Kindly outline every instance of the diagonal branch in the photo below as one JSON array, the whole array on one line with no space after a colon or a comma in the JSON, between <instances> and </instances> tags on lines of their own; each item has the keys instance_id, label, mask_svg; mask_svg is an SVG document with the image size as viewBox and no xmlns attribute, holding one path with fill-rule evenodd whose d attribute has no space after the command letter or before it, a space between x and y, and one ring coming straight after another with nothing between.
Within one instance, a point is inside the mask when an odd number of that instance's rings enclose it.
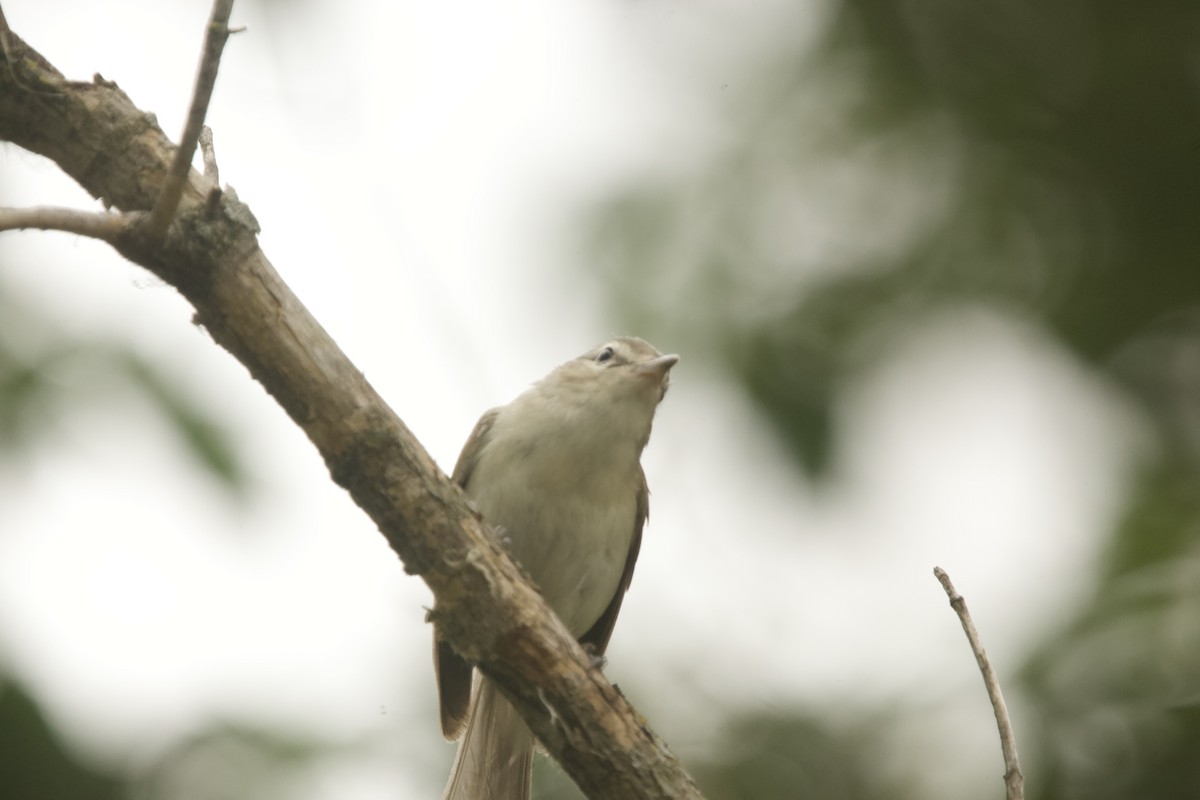
<instances>
[{"instance_id":1,"label":"diagonal branch","mask_svg":"<svg viewBox=\"0 0 1200 800\"><path fill-rule=\"evenodd\" d=\"M222 51L231 31L228 25L234 0L215 0L207 28L203 52L197 73L191 104L179 147L177 148L149 220L147 234L160 240L165 234L179 205L195 151L203 127L218 71Z\"/></svg>"},{"instance_id":2,"label":"diagonal branch","mask_svg":"<svg viewBox=\"0 0 1200 800\"><path fill-rule=\"evenodd\" d=\"M314 443L334 478L371 517L410 573L421 576L433 591L438 628L452 646L496 682L545 747L591 799L699 800L700 794L675 758L616 688L605 679L485 527L462 494L278 275L257 242L257 224L249 209L229 192L214 194L209 179L186 169L177 209L171 216L172 236L162 238L140 212L120 215L126 224L111 239L114 249L175 287L196 307L196 322L247 368ZM0 138L52 159L87 191L126 212L146 211L154 205L176 150L147 113L138 109L116 85L99 79L91 83L70 82L13 33L9 43L21 56L0 66ZM22 90L22 82L55 90L52 94Z\"/></svg>"},{"instance_id":3,"label":"diagonal branch","mask_svg":"<svg viewBox=\"0 0 1200 800\"><path fill-rule=\"evenodd\" d=\"M1005 779L1007 800L1024 800L1024 777L1019 765L1015 736L998 679L987 656L964 599L955 589L947 573L939 567L934 567L934 573L948 595L952 607L959 617L981 672L997 721L1005 766Z\"/></svg>"}]
</instances>

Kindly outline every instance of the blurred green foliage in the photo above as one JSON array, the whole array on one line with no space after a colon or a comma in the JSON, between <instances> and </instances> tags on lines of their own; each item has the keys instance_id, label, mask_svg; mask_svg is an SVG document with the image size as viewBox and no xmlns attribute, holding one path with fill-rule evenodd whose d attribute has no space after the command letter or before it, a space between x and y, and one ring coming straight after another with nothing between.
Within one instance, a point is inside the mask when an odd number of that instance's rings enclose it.
<instances>
[{"instance_id":1,"label":"blurred green foliage","mask_svg":"<svg viewBox=\"0 0 1200 800\"><path fill-rule=\"evenodd\" d=\"M696 773L697 782L710 800L740 800L745 797L760 800L789 800L793 798L894 798L895 792L873 785L871 776L876 772L867 761L866 748L867 737L839 732L839 728L822 719L811 719L800 713L775 713L739 716L723 726L713 760L698 766Z\"/></svg>"},{"instance_id":2,"label":"blurred green foliage","mask_svg":"<svg viewBox=\"0 0 1200 800\"><path fill-rule=\"evenodd\" d=\"M874 723L850 726L849 720L830 721L799 710L740 711L722 724L708 745L709 756L687 758L694 778L707 800L793 800L797 798L860 798L864 800L882 800L899 796L895 787L877 782L867 754L877 743ZM582 800L584 796L553 760L535 759L532 800Z\"/></svg>"},{"instance_id":3,"label":"blurred green foliage","mask_svg":"<svg viewBox=\"0 0 1200 800\"><path fill-rule=\"evenodd\" d=\"M6 798L26 798L33 800L68 798L75 800L105 800L122 797L122 781L94 765L81 765L77 756L69 751L51 729L31 698L17 687L0 683L0 790Z\"/></svg>"},{"instance_id":4,"label":"blurred green foliage","mask_svg":"<svg viewBox=\"0 0 1200 800\"><path fill-rule=\"evenodd\" d=\"M18 469L28 452L70 428L61 424L86 409L93 411L107 405L145 407L158 414L177 435L183 454L236 500L244 500L251 483L233 440L211 410L201 407L163 366L152 363L118 340L74 338L56 327L42 310L11 288L0 282L0 462L7 461ZM79 754L52 733L36 703L16 684L0 685L0 798L103 798L127 796L129 777L80 760Z\"/></svg>"},{"instance_id":5,"label":"blurred green foliage","mask_svg":"<svg viewBox=\"0 0 1200 800\"><path fill-rule=\"evenodd\" d=\"M865 357L880 335L947 304L983 302L1038 319L1090 363L1145 396L1172 390L1168 359L1137 373L1111 370L1111 362L1150 333L1196 342L1195 302L1200 293L1200 227L1195 222L1200 173L1200 118L1194 62L1197 10L1187 4L994 1L964 9L947 3L843 2L822 44L815 51L790 41L786 22L745 82L720 95L729 144L691 172L628 188L604 209L593 233L597 264L611 277L615 304L638 330L663 329L685 340L710 342L745 383L815 475L828 467L828 405L838 382Z\"/></svg>"},{"instance_id":6,"label":"blurred green foliage","mask_svg":"<svg viewBox=\"0 0 1200 800\"><path fill-rule=\"evenodd\" d=\"M1195 723L1200 681L1200 4L1183 2L989 0L973 3L842 0L815 50L792 37L805 26L781 21L748 73L719 95L726 142L690 170L627 187L604 207L591 231L595 264L610 279L613 305L656 341L703 343L742 383L815 480L833 477L837 451L834 406L844 383L877 355L879 343L917 326L933 312L960 305L987 306L1039 326L1073 352L1108 386L1134 400L1156 438L1153 458L1140 466L1131 502L1109 538L1094 595L1073 621L1049 635L1031 656L1017 687L1036 718L1017 720L1024 752L1037 754L1026 785L1030 798L1191 798L1200 793L1200 727ZM800 792L789 795L746 789L742 797L836 795ZM853 785L838 797L869 796Z\"/></svg>"},{"instance_id":7,"label":"blurred green foliage","mask_svg":"<svg viewBox=\"0 0 1200 800\"><path fill-rule=\"evenodd\" d=\"M127 344L116 340L74 338L57 329L36 306L7 286L0 284L0 458L14 458L44 439L58 422L77 410L107 402L131 402L135 398L149 404L176 434L185 452L199 468L236 497L247 488L248 476L230 437L211 410L201 407L161 364L150 363Z\"/></svg>"},{"instance_id":8,"label":"blurred green foliage","mask_svg":"<svg viewBox=\"0 0 1200 800\"><path fill-rule=\"evenodd\" d=\"M335 761L348 750L365 749L369 743L328 741L277 728L264 728L215 720L205 729L188 738L179 741L157 760L149 772L137 776L131 795L139 800L286 800L299 794L297 789L311 779L308 769L324 760Z\"/></svg>"}]
</instances>

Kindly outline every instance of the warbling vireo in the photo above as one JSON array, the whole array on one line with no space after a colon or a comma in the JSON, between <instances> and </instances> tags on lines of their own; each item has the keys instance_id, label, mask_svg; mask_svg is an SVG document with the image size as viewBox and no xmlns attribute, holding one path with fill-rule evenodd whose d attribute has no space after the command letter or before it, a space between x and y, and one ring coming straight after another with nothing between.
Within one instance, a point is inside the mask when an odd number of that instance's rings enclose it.
<instances>
[{"instance_id":1,"label":"warbling vireo","mask_svg":"<svg viewBox=\"0 0 1200 800\"><path fill-rule=\"evenodd\" d=\"M640 462L657 406L665 394L677 355L663 355L640 338L623 336L563 364L507 405L485 412L468 439L452 477L461 486L570 631L597 656L604 652L633 572L648 511L648 489ZM436 634L434 651L443 733L450 740L463 734L442 800L526 800L530 795L533 735L493 683L479 675Z\"/></svg>"}]
</instances>

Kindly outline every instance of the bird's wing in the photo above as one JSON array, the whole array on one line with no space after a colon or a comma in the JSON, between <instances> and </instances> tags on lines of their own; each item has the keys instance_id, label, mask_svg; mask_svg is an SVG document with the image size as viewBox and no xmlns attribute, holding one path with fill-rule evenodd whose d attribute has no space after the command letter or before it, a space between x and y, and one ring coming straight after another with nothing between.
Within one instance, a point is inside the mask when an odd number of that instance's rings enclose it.
<instances>
[{"instance_id":1,"label":"bird's wing","mask_svg":"<svg viewBox=\"0 0 1200 800\"><path fill-rule=\"evenodd\" d=\"M440 638L435 623L434 634L434 663L439 699L440 717L443 735L449 740L458 739L466 722L469 706L472 677L472 666ZM465 444L454 469L452 478L464 491L468 489L470 478L478 462L479 456L500 409L492 409L481 417Z\"/></svg>"},{"instance_id":2,"label":"bird's wing","mask_svg":"<svg viewBox=\"0 0 1200 800\"><path fill-rule=\"evenodd\" d=\"M605 651L615 625L624 596L630 585L636 561L639 554L644 526L649 514L649 492L644 473L639 465L638 473L639 483L633 533L622 577L612 599L598 620L580 639L581 644L590 645L593 653L599 655Z\"/></svg>"}]
</instances>

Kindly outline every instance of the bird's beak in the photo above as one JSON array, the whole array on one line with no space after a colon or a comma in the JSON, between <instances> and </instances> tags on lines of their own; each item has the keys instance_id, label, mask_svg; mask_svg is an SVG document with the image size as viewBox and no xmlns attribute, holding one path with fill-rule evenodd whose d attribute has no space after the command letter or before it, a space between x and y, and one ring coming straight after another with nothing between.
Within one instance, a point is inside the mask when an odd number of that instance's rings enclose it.
<instances>
[{"instance_id":1,"label":"bird's beak","mask_svg":"<svg viewBox=\"0 0 1200 800\"><path fill-rule=\"evenodd\" d=\"M679 358L677 354L666 354L648 361L640 363L635 366L635 372L640 375L653 376L662 379L674 365L678 362Z\"/></svg>"}]
</instances>

